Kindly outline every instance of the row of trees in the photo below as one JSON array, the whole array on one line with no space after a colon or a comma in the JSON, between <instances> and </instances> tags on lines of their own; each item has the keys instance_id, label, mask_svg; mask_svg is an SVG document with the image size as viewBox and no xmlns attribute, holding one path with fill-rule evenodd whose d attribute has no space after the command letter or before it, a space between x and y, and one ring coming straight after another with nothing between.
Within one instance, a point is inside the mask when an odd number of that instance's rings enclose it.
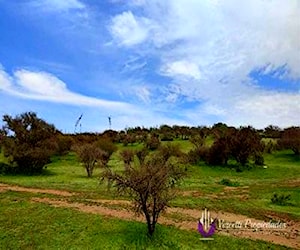
<instances>
[{"instance_id":1,"label":"row of trees","mask_svg":"<svg viewBox=\"0 0 300 250\"><path fill-rule=\"evenodd\" d=\"M159 148L162 140L168 135L170 139L174 134L174 138L187 139L194 145L194 149L185 156L188 162L193 163L202 160L211 165L226 165L230 159L235 159L238 164L243 166L248 163L251 158L257 164L263 164L263 160L262 156L263 150L270 152L274 149L291 149L296 154L300 154L300 127L291 127L281 131L278 127L270 126L264 130L264 134L251 127L246 127L238 129L233 127L229 127L221 123L215 125L211 128L203 127L168 126L164 125L159 128L153 128L147 129L138 127L129 129L120 132L109 130L101 134L88 134L64 135L52 125L37 117L35 113L28 112L15 117L4 115L3 118L4 125L0 133L0 143L11 164L8 170L12 172L34 173L41 172L45 164L49 163L52 155L62 155L73 149L77 154L86 167L88 176L92 176L94 167L97 165L104 167L106 166L112 154L117 148L113 142L122 142L125 144L137 142L144 143L146 150L155 150ZM269 135L273 138L280 136L278 139L270 141L266 144L261 143L261 138L265 135ZM212 146L208 147L205 143L206 138L211 138L213 142Z\"/></svg>"}]
</instances>

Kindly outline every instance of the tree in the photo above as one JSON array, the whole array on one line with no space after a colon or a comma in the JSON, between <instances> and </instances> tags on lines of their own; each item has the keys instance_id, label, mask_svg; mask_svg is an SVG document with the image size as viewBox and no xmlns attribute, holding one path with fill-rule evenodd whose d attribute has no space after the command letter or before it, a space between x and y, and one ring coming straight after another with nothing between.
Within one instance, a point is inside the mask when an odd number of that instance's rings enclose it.
<instances>
[{"instance_id":1,"label":"tree","mask_svg":"<svg viewBox=\"0 0 300 250\"><path fill-rule=\"evenodd\" d=\"M152 133L150 137L151 138L148 138L145 144L145 145L149 150L153 150L157 149L160 145L161 143L159 139L159 136L157 134L153 133Z\"/></svg>"},{"instance_id":2,"label":"tree","mask_svg":"<svg viewBox=\"0 0 300 250\"><path fill-rule=\"evenodd\" d=\"M286 149L290 149L296 154L294 155L299 155L300 153L300 127L291 127L284 130L282 136L278 142L279 146Z\"/></svg>"},{"instance_id":3,"label":"tree","mask_svg":"<svg viewBox=\"0 0 300 250\"><path fill-rule=\"evenodd\" d=\"M137 166L131 166L125 169L123 173L115 173L108 169L103 173L103 177L114 183L119 193L125 192L130 195L134 203L135 211L144 215L147 223L148 233L151 237L153 235L159 216L167 207L171 199L174 198L175 194L174 188L178 182L183 176L183 171L177 166L172 164L158 153L156 153L141 164Z\"/></svg>"},{"instance_id":4,"label":"tree","mask_svg":"<svg viewBox=\"0 0 300 250\"><path fill-rule=\"evenodd\" d=\"M102 150L94 144L90 144L88 143L77 147L76 150L76 152L79 158L80 162L82 162L86 170L88 177L92 177L94 169L96 165L97 161L101 161L102 158L107 158L106 152Z\"/></svg>"},{"instance_id":5,"label":"tree","mask_svg":"<svg viewBox=\"0 0 300 250\"><path fill-rule=\"evenodd\" d=\"M5 156L9 157L10 162L12 165L16 165L15 171L27 174L40 173L45 165L50 162L50 157L55 151L55 145L53 145L53 139L57 133L57 131L54 126L37 117L36 113L30 112L26 112L14 118L8 115L3 116L4 127L3 128L7 136L4 137L3 142Z\"/></svg>"},{"instance_id":6,"label":"tree","mask_svg":"<svg viewBox=\"0 0 300 250\"><path fill-rule=\"evenodd\" d=\"M112 139L102 138L95 142L95 146L100 148L101 150L105 152L105 154L102 154L100 159L102 166L102 167L106 167L111 156L117 149L117 146L110 140Z\"/></svg>"},{"instance_id":7,"label":"tree","mask_svg":"<svg viewBox=\"0 0 300 250\"><path fill-rule=\"evenodd\" d=\"M277 126L270 125L268 126L264 129L264 136L267 138L280 138L282 133L282 130Z\"/></svg>"},{"instance_id":8,"label":"tree","mask_svg":"<svg viewBox=\"0 0 300 250\"><path fill-rule=\"evenodd\" d=\"M248 162L250 156L254 157L258 155L262 156L263 148L263 146L261 142L261 139L257 132L251 127L243 127L233 133L231 139L230 148L231 154L236 160L239 163L243 166Z\"/></svg>"},{"instance_id":9,"label":"tree","mask_svg":"<svg viewBox=\"0 0 300 250\"><path fill-rule=\"evenodd\" d=\"M129 149L125 149L120 152L120 155L124 163L124 167L126 168L130 167L131 162L135 161L134 160L135 151L134 153L134 151Z\"/></svg>"},{"instance_id":10,"label":"tree","mask_svg":"<svg viewBox=\"0 0 300 250\"><path fill-rule=\"evenodd\" d=\"M213 165L227 165L227 163L229 159L231 151L230 150L230 144L228 135L223 137L221 137L215 140L213 144L209 149L207 153L207 157L206 160L208 164Z\"/></svg>"}]
</instances>

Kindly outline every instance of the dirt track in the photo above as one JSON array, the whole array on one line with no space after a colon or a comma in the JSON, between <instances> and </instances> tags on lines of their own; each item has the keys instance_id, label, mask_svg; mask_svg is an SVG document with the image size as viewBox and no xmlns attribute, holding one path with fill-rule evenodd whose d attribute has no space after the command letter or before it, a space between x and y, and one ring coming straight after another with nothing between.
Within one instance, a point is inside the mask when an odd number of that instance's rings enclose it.
<instances>
[{"instance_id":1,"label":"dirt track","mask_svg":"<svg viewBox=\"0 0 300 250\"><path fill-rule=\"evenodd\" d=\"M211 218L216 218L228 223L223 225L223 228L218 229L218 234L236 236L234 237L257 239L266 241L298 249L300 249L300 223L293 221L285 221L285 224L281 224L282 228L266 228L265 224L258 224L264 222L241 215L224 212L215 212L211 211ZM38 193L50 194L60 196L57 198L41 198L35 197L31 199L34 202L46 203L55 207L64 207L76 209L83 212L97 214L127 220L142 221L144 220L142 216L136 216L130 209L130 202L123 200L89 200L85 199L84 202L75 202L70 200L70 197L76 197L80 194L65 191L46 189L28 188L3 184L0 183L0 192L13 191L21 192ZM197 230L197 224L198 220L201 216L202 210L179 208L169 208L159 219L159 224L169 225L173 225L181 229L188 230ZM240 227L235 229L228 227L238 221L242 224Z\"/></svg>"}]
</instances>

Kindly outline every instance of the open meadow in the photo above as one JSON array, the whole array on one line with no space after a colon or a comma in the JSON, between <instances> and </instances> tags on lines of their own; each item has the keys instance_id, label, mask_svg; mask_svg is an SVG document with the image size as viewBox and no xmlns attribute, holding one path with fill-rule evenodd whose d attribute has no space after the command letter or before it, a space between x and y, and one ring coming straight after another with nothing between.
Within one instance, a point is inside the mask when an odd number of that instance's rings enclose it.
<instances>
[{"instance_id":1,"label":"open meadow","mask_svg":"<svg viewBox=\"0 0 300 250\"><path fill-rule=\"evenodd\" d=\"M153 238L149 239L146 234L146 227L141 216L136 215L132 212L129 197L118 195L112 186L109 190L106 182L100 180L101 168L96 168L93 177L88 178L84 168L77 158L75 153L71 152L63 156L54 156L51 163L47 165L41 174L28 176L22 175L0 175L1 224L0 235L0 249L170 249L277 249L289 247L295 248L299 247L300 204L300 158L288 149L265 154L265 165L238 172L233 168L221 166L208 166L204 164L186 165L186 176L177 188L177 197L171 202L171 206L158 221L159 226ZM278 221L286 223L284 229L274 229L268 230L257 228L219 228L212 241L201 241L201 236L197 231L197 222L206 207L213 216L233 222L239 220L245 224L247 220L258 221ZM108 164L110 168L116 171L122 170L123 163L119 155L120 150L126 149L139 149L141 145L137 143L125 147L118 143L118 150L112 156ZM282 205L272 203L271 199L274 194L283 195L290 195L289 201ZM179 145L182 151L188 151L192 146L189 141L176 140L170 143ZM6 161L2 153L1 162Z\"/></svg>"}]
</instances>

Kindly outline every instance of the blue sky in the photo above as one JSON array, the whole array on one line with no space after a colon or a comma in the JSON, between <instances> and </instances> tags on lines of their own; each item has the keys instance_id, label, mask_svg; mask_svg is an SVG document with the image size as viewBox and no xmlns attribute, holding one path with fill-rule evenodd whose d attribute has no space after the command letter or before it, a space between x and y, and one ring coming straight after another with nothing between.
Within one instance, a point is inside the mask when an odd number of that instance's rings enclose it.
<instances>
[{"instance_id":1,"label":"blue sky","mask_svg":"<svg viewBox=\"0 0 300 250\"><path fill-rule=\"evenodd\" d=\"M121 129L134 126L158 126L162 124L199 126L223 122L233 126L252 125L258 128L263 128L271 124L283 127L300 125L300 0L253 0L249 1L187 0L100 0L0 0L0 114L16 115L26 111L33 111L64 132L73 132L76 120L83 113L81 122L83 131L100 132L108 128L108 116L112 116L112 129Z\"/></svg>"}]
</instances>

